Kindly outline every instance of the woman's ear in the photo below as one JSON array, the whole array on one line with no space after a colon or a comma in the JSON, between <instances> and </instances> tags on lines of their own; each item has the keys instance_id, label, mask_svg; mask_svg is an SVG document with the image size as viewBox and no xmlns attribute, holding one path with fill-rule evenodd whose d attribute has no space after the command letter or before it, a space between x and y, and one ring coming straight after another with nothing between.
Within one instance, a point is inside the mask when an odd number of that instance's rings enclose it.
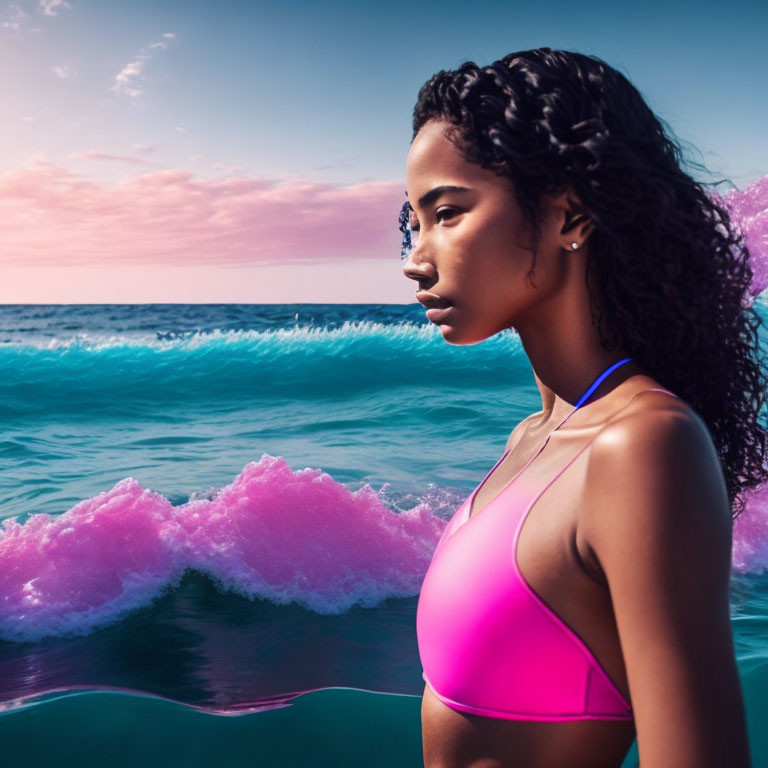
<instances>
[{"instance_id":1,"label":"woman's ear","mask_svg":"<svg viewBox=\"0 0 768 768\"><path fill-rule=\"evenodd\" d=\"M585 241L594 228L594 224L586 212L577 195L570 189L559 195L556 201L561 219L561 227L560 231L561 247L566 250L576 250L584 245Z\"/></svg>"}]
</instances>

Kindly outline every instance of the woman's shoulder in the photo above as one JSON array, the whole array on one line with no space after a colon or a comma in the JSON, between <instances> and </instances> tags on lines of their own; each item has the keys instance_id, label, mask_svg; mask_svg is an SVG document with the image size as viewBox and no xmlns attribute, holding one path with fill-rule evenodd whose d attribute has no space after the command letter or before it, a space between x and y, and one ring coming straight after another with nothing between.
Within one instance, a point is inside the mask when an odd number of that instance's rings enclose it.
<instances>
[{"instance_id":1,"label":"woman's shoulder","mask_svg":"<svg viewBox=\"0 0 768 768\"><path fill-rule=\"evenodd\" d=\"M714 444L705 422L686 401L668 390L658 387L642 389L634 394L619 411L609 418L598 431L590 446L590 456L595 463L603 463L608 459L627 459L629 454L644 450L646 457L653 460L662 444L671 449L676 441L698 438L697 443L700 451L709 447L714 450Z\"/></svg>"},{"instance_id":2,"label":"woman's shoulder","mask_svg":"<svg viewBox=\"0 0 768 768\"><path fill-rule=\"evenodd\" d=\"M664 389L655 387L639 390L614 417L607 420L591 442L589 460L594 473L603 474L612 470L620 472L624 479L642 485L644 478L678 472L695 467L700 471L706 466L717 474L720 467L714 443L705 422L685 400Z\"/></svg>"},{"instance_id":3,"label":"woman's shoulder","mask_svg":"<svg viewBox=\"0 0 768 768\"><path fill-rule=\"evenodd\" d=\"M722 532L730 522L730 510L724 476L713 439L704 421L688 403L663 392L644 390L637 393L618 418L610 420L599 432L590 446L584 485L584 505L581 523L588 540L601 540L606 547L619 536L642 535L658 535L663 528L668 532L673 521L679 534L689 525L708 526L712 532Z\"/></svg>"}]
</instances>

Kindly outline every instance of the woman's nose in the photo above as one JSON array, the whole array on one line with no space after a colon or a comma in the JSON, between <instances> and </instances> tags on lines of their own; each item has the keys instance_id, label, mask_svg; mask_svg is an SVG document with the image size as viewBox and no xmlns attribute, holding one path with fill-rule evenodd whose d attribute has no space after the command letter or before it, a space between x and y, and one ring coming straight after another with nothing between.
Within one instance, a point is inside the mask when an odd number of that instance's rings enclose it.
<instances>
[{"instance_id":1,"label":"woman's nose","mask_svg":"<svg viewBox=\"0 0 768 768\"><path fill-rule=\"evenodd\" d=\"M416 255L416 250L414 247L409 254L403 268L404 275L409 278L416 281L424 281L432 278L435 273L435 269L433 265L427 261L424 261L420 255Z\"/></svg>"}]
</instances>

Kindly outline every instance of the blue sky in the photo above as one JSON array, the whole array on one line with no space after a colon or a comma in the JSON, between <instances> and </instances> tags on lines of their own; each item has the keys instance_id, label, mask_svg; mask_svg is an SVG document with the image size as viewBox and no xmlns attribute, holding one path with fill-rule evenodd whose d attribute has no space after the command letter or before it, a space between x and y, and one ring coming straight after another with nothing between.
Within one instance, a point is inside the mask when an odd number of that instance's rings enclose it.
<instances>
[{"instance_id":1,"label":"blue sky","mask_svg":"<svg viewBox=\"0 0 768 768\"><path fill-rule=\"evenodd\" d=\"M70 196L86 183L108 209L118 204L102 201L122 184L133 190L154 189L171 177L204 194L268 180L296 190L300 184L337 201L329 192L356 190L374 203L391 200L391 190L404 185L404 164L409 145L411 112L420 85L439 68L453 68L469 58L483 65L514 50L546 45L597 55L629 76L676 135L701 151L692 157L742 187L768 172L768 103L767 4L736 2L711 10L703 3L441 3L274 3L87 0L22 0L0 4L1 174L12 174L16 190L25 171L41 186L66 177ZM396 278L398 234L393 223L392 263L384 256L390 245L382 233L373 233L360 265L367 277L380 274L380 301L409 301L410 287ZM19 297L67 297L66 287L58 277L49 290L36 272L45 262L34 249L7 252L24 238L17 236L5 243L6 263L20 282ZM301 260L294 247L268 267L258 253L240 253L236 266L259 275L253 301L280 294L278 260L287 268ZM152 255L146 242L136 244L136 259L104 247L104 267L136 273L155 262L157 269L179 269L178 260ZM243 274L222 270L220 286L203 279L212 296L242 300ZM65 244L57 268L98 270L92 260L78 264L76 241ZM117 297L121 292L105 278L91 280L93 296ZM70 223L50 231L56 243L77 236ZM74 287L84 282L72 271L71 301L88 300ZM171 300L205 300L191 286ZM326 253L310 269L321 270L332 262ZM306 292L316 281L308 280L294 300L308 300ZM395 221L390 209L370 214ZM217 264L217 255L211 247L209 268ZM205 259L198 254L194 265L202 271ZM0 301L13 300L6 290Z\"/></svg>"}]
</instances>

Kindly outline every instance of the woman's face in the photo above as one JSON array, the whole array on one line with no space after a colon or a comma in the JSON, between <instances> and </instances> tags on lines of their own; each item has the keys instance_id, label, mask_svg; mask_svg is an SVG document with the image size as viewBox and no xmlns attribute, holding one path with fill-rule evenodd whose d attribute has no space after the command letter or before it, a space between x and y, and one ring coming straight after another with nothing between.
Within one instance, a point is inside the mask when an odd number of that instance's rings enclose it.
<instances>
[{"instance_id":1,"label":"woman's face","mask_svg":"<svg viewBox=\"0 0 768 768\"><path fill-rule=\"evenodd\" d=\"M557 235L559 228L553 225L557 208L545 208L536 263L534 288L526 277L531 265L530 234L522 212L516 201L511 181L464 159L454 144L443 135L448 123L430 120L417 134L408 153L406 175L412 227L418 229L418 239L404 266L404 275L418 282L417 299L428 307L427 318L438 325L446 341L453 344L474 344L508 327L517 327L531 310L556 292L561 273L558 278L557 260L562 258L562 247ZM443 186L462 188L437 192Z\"/></svg>"}]
</instances>

